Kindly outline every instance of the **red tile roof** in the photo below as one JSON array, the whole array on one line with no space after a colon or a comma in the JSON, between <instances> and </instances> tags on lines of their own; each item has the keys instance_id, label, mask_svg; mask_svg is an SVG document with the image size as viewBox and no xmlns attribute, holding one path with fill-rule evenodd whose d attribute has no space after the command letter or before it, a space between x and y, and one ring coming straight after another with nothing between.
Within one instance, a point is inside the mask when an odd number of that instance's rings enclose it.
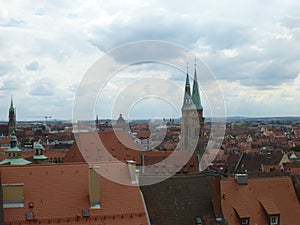
<instances>
[{"instance_id":1,"label":"red tile roof","mask_svg":"<svg viewBox=\"0 0 300 225\"><path fill-rule=\"evenodd\" d=\"M261 199L257 200L259 201L269 216L270 215L275 215L280 214L280 211L276 205L273 200L269 199Z\"/></svg>"},{"instance_id":2,"label":"red tile roof","mask_svg":"<svg viewBox=\"0 0 300 225\"><path fill-rule=\"evenodd\" d=\"M137 134L137 138L142 139L146 139L150 137L151 136L151 132L148 130L139 130Z\"/></svg>"},{"instance_id":3,"label":"red tile roof","mask_svg":"<svg viewBox=\"0 0 300 225\"><path fill-rule=\"evenodd\" d=\"M89 196L88 198L89 189L88 185L89 169L87 163L71 164L41 165L21 166L17 167L7 166L1 166L1 178L2 184L7 184L24 183L24 207L18 208L4 208L5 224L28 224L25 217L26 212L33 212L35 219L38 224L99 224L123 225L127 224L146 225L147 223L146 216L139 188L135 186L126 186L115 183L100 176L100 199L101 209L90 209ZM121 165L115 167L123 178L129 180L128 169ZM82 209L89 209L90 214L90 218L83 218L82 213ZM30 210L29 203L33 203L34 207ZM105 163L100 166L106 168Z\"/></svg>"},{"instance_id":4,"label":"red tile roof","mask_svg":"<svg viewBox=\"0 0 300 225\"><path fill-rule=\"evenodd\" d=\"M220 190L222 210L225 218L230 225L240 225L237 214L241 213L244 216L250 216L250 225L261 224L267 224L267 219L265 212L272 214L280 213L280 224L299 225L299 220L298 216L300 212L300 208L291 179L290 177L273 177L271 178L249 178L248 185L239 185L235 179L225 179L221 180L221 190Z\"/></svg>"},{"instance_id":5,"label":"red tile roof","mask_svg":"<svg viewBox=\"0 0 300 225\"><path fill-rule=\"evenodd\" d=\"M249 218L250 218L250 214L248 212L247 206L244 204L242 203L236 206L233 206L234 209L238 215L240 219Z\"/></svg>"},{"instance_id":6,"label":"red tile roof","mask_svg":"<svg viewBox=\"0 0 300 225\"><path fill-rule=\"evenodd\" d=\"M154 174L156 173L160 173L167 170L167 166L171 173L171 171L179 170L180 169L179 173L190 173L188 174L194 173L198 173L199 171L198 160L197 155L194 155L190 156L186 154L189 154L185 151L145 151L144 153L143 151L145 167L146 166L148 166L145 172L148 173ZM170 165L166 165L163 161L164 160L169 157L170 157L168 163ZM189 159L184 165L183 160L184 159L188 157ZM150 166L150 165L155 165L151 167Z\"/></svg>"},{"instance_id":7,"label":"red tile roof","mask_svg":"<svg viewBox=\"0 0 300 225\"><path fill-rule=\"evenodd\" d=\"M100 133L92 132L87 132L85 133L75 134L76 140L68 153L65 158L65 162L82 162L86 161L91 162L96 162L120 161L125 162L128 160L135 160L139 166L141 162L140 155L137 147L134 142L133 138L131 138L127 132L98 132Z\"/></svg>"}]
</instances>

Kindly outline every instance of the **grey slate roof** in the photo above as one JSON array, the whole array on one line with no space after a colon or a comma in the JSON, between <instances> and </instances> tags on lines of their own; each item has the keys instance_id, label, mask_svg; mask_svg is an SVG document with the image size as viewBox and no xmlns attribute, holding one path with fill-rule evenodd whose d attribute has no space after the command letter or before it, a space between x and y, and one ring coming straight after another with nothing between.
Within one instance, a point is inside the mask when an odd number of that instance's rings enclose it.
<instances>
[{"instance_id":1,"label":"grey slate roof","mask_svg":"<svg viewBox=\"0 0 300 225\"><path fill-rule=\"evenodd\" d=\"M196 217L209 218L213 218L213 210L211 201L212 197L212 176L208 174L188 174L186 175L176 175L160 183L147 186L142 186L141 189L143 193L150 219L152 225L188 225L195 224ZM147 176L141 174L140 179L147 179Z\"/></svg>"}]
</instances>

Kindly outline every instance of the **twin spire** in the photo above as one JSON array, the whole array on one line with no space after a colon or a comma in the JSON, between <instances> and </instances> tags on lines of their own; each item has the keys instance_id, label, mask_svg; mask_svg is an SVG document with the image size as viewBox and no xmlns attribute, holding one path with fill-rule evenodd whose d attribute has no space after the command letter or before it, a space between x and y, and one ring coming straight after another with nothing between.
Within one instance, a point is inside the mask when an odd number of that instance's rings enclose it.
<instances>
[{"instance_id":1,"label":"twin spire","mask_svg":"<svg viewBox=\"0 0 300 225\"><path fill-rule=\"evenodd\" d=\"M201 104L201 101L199 91L199 87L197 79L196 62L195 65L195 69L193 83L192 95L190 85L188 71L188 64L187 67L186 81L185 88L184 101L183 105L182 110L203 110L203 108Z\"/></svg>"}]
</instances>

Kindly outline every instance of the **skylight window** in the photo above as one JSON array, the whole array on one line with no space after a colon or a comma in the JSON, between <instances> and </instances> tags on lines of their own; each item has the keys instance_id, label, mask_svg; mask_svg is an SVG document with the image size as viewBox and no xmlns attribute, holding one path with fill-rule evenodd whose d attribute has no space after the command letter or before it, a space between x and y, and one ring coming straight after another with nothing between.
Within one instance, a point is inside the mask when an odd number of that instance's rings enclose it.
<instances>
[{"instance_id":1,"label":"skylight window","mask_svg":"<svg viewBox=\"0 0 300 225\"><path fill-rule=\"evenodd\" d=\"M90 216L89 209L85 209L83 210L82 211L82 216L85 217L89 217Z\"/></svg>"},{"instance_id":2,"label":"skylight window","mask_svg":"<svg viewBox=\"0 0 300 225\"><path fill-rule=\"evenodd\" d=\"M27 212L26 215L26 220L29 221L34 219L33 213L31 212Z\"/></svg>"}]
</instances>

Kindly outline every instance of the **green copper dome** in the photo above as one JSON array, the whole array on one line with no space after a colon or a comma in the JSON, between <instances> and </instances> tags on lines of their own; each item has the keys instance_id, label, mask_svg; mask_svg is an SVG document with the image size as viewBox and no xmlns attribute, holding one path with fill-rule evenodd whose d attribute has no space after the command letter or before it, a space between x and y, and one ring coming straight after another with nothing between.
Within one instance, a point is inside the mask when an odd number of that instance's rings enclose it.
<instances>
[{"instance_id":1,"label":"green copper dome","mask_svg":"<svg viewBox=\"0 0 300 225\"><path fill-rule=\"evenodd\" d=\"M40 149L44 150L44 148L39 142L35 142L34 145L34 149Z\"/></svg>"}]
</instances>

